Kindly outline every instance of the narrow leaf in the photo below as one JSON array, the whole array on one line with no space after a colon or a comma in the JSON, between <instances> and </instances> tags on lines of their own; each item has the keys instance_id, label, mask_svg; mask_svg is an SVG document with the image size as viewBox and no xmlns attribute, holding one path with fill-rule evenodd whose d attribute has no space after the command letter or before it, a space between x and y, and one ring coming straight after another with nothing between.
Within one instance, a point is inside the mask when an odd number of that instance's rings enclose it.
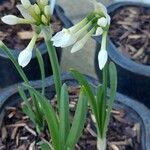
<instances>
[{"instance_id":1,"label":"narrow leaf","mask_svg":"<svg viewBox=\"0 0 150 150\"><path fill-rule=\"evenodd\" d=\"M72 124L71 129L68 136L66 144L66 148L74 149L72 148L74 148L76 143L78 142L79 138L81 135L81 133L84 127L84 125L86 118L87 110L88 106L88 102L85 90L82 86L81 91L79 97L79 98L75 114Z\"/></svg>"},{"instance_id":2,"label":"narrow leaf","mask_svg":"<svg viewBox=\"0 0 150 150\"><path fill-rule=\"evenodd\" d=\"M71 72L76 79L77 79L81 86L85 86L84 87L89 97L89 99L88 99L91 106L94 114L97 120L97 116L96 103L95 97L91 88L89 84L83 75L77 71L73 69L70 69Z\"/></svg>"},{"instance_id":3,"label":"narrow leaf","mask_svg":"<svg viewBox=\"0 0 150 150\"><path fill-rule=\"evenodd\" d=\"M28 83L29 82L23 70L19 65L17 61L14 57L10 51L6 46L5 44L1 42L0 47L3 52L7 55L14 65L17 70L24 81L26 83Z\"/></svg>"},{"instance_id":4,"label":"narrow leaf","mask_svg":"<svg viewBox=\"0 0 150 150\"><path fill-rule=\"evenodd\" d=\"M60 141L63 148L65 145L69 130L70 130L69 114L69 99L68 90L66 84L63 84L61 91L60 107L60 133L61 137L60 135Z\"/></svg>"},{"instance_id":5,"label":"narrow leaf","mask_svg":"<svg viewBox=\"0 0 150 150\"><path fill-rule=\"evenodd\" d=\"M108 124L109 124L110 116L114 102L116 94L117 86L117 72L115 64L112 62L110 62L109 66L109 70L110 84L110 96L109 98L107 112L106 116L105 125L104 132L108 131L107 130Z\"/></svg>"},{"instance_id":6,"label":"narrow leaf","mask_svg":"<svg viewBox=\"0 0 150 150\"><path fill-rule=\"evenodd\" d=\"M21 97L25 104L22 109L23 109L24 113L29 116L29 117L34 124L36 124L36 123L35 119L36 121L35 117L36 118L30 104L29 103L24 91L22 87L18 87L18 91Z\"/></svg>"},{"instance_id":7,"label":"narrow leaf","mask_svg":"<svg viewBox=\"0 0 150 150\"><path fill-rule=\"evenodd\" d=\"M59 132L58 121L55 113L52 107L46 98L40 93L30 86L25 84L24 85L24 86L33 92L35 96L39 101L41 105L42 110L47 122L50 133L51 136L54 149L58 149L58 150L60 149Z\"/></svg>"}]
</instances>

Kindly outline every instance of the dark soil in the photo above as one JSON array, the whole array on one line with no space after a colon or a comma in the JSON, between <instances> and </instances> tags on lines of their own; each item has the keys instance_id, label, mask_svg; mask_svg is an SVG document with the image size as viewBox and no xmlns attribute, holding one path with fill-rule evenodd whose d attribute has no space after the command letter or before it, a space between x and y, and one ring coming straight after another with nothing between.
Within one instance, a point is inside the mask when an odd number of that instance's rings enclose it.
<instances>
[{"instance_id":1,"label":"dark soil","mask_svg":"<svg viewBox=\"0 0 150 150\"><path fill-rule=\"evenodd\" d=\"M29 25L9 25L3 23L0 19L0 40L1 40L10 48L14 50L16 49L18 50L22 50L27 46L30 41L32 37L33 33L32 27ZM16 7L17 6L15 5L20 3L20 0L5 0L2 2L0 2L0 18L1 18L2 17L6 15L11 14L15 15L19 17L22 17L20 13ZM57 32L61 30L62 24L59 19L55 16L53 16L53 20L52 24L54 32ZM41 38L39 38L36 44L37 46L44 41L43 40L42 38Z\"/></svg>"},{"instance_id":2,"label":"dark soil","mask_svg":"<svg viewBox=\"0 0 150 150\"><path fill-rule=\"evenodd\" d=\"M0 150L27 150L31 148L33 148L33 150L38 150L36 143L40 141L41 138L45 138L44 139L49 141L50 140L50 136L48 133L48 129L46 128L44 133L41 133L40 136L35 132L35 128L33 124L31 122L28 117L23 114L21 110L21 107L7 107L5 111L6 111L2 126L0 129ZM114 110L113 110L111 119L108 131L107 140L108 138L107 146L107 150L141 150L140 143L140 124L137 122L133 122L133 121L124 110L118 108ZM89 110L87 119L83 133L77 145L76 146L76 150L96 150L96 138L95 125L93 121L91 111ZM78 96L79 92L79 88L77 87L71 87L69 88L70 98L70 113L73 115L75 111ZM51 99L51 103L56 110L56 98Z\"/></svg>"},{"instance_id":3,"label":"dark soil","mask_svg":"<svg viewBox=\"0 0 150 150\"><path fill-rule=\"evenodd\" d=\"M131 6L125 6L127 7L123 7L117 10L112 14L111 15L112 19L109 35L113 43L117 46L118 50L119 50L128 57L138 63L140 63L146 65L150 65L150 9L141 7Z\"/></svg>"}]
</instances>

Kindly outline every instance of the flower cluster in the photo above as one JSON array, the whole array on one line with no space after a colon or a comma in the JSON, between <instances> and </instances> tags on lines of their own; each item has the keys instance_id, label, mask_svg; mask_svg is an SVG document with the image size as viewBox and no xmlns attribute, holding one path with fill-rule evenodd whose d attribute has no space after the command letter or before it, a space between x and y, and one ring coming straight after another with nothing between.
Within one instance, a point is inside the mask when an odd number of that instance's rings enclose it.
<instances>
[{"instance_id":1,"label":"flower cluster","mask_svg":"<svg viewBox=\"0 0 150 150\"><path fill-rule=\"evenodd\" d=\"M2 18L1 20L5 23L10 25L23 24L31 24L35 32L30 42L26 48L19 54L18 61L21 66L24 67L29 63L32 57L32 51L35 45L36 39L37 41L38 36L41 32L41 26L43 29L43 26L46 27L50 28L51 19L51 17L53 13L55 4L55 0L51 0L50 6L48 3L48 0L38 0L37 3L36 3L32 5L29 0L21 0L21 2L22 4L16 6L20 12L22 14L23 18L20 18L16 16L12 15L7 15L3 17ZM50 30L52 29L48 29Z\"/></svg>"},{"instance_id":2,"label":"flower cluster","mask_svg":"<svg viewBox=\"0 0 150 150\"><path fill-rule=\"evenodd\" d=\"M108 31L110 23L110 16L108 15L106 7L102 4L95 1L96 0L91 0L94 6L94 11L87 16L87 17L77 24L72 27L68 29L64 29L56 34L56 35L52 37L53 45L56 47L63 47L61 48L67 47L73 45L71 51L71 53L73 53L82 49L91 36L99 36L104 34ZM102 46L98 56L99 64L99 68L102 69L105 65L108 56L107 55L106 46ZM102 43L103 45L103 40ZM105 41L104 42L105 44Z\"/></svg>"}]
</instances>

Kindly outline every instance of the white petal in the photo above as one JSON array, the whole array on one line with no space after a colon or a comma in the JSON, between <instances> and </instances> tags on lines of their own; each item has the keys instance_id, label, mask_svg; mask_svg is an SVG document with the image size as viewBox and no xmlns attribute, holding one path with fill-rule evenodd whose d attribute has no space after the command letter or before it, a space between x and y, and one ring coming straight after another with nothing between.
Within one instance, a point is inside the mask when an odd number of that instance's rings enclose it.
<instances>
[{"instance_id":1,"label":"white petal","mask_svg":"<svg viewBox=\"0 0 150 150\"><path fill-rule=\"evenodd\" d=\"M104 67L107 61L108 57L107 51L105 50L100 50L99 54L98 55L98 62L100 70L102 70Z\"/></svg>"},{"instance_id":2,"label":"white petal","mask_svg":"<svg viewBox=\"0 0 150 150\"><path fill-rule=\"evenodd\" d=\"M50 7L51 14L53 14L55 6L56 0L51 0Z\"/></svg>"},{"instance_id":3,"label":"white petal","mask_svg":"<svg viewBox=\"0 0 150 150\"><path fill-rule=\"evenodd\" d=\"M102 18L98 19L97 24L102 27L106 27L107 23L108 23L106 18L104 17L100 17Z\"/></svg>"},{"instance_id":4,"label":"white petal","mask_svg":"<svg viewBox=\"0 0 150 150\"><path fill-rule=\"evenodd\" d=\"M30 51L26 49L21 52L20 53L18 58L18 62L20 66L24 67L27 66L27 65L30 61L32 57L32 51Z\"/></svg>"},{"instance_id":5,"label":"white petal","mask_svg":"<svg viewBox=\"0 0 150 150\"><path fill-rule=\"evenodd\" d=\"M102 35L103 31L104 30L100 27L98 27L94 36L98 36Z\"/></svg>"},{"instance_id":6,"label":"white petal","mask_svg":"<svg viewBox=\"0 0 150 150\"><path fill-rule=\"evenodd\" d=\"M25 19L33 19L29 14L27 10L22 6L24 5L16 5L17 8Z\"/></svg>"},{"instance_id":7,"label":"white petal","mask_svg":"<svg viewBox=\"0 0 150 150\"><path fill-rule=\"evenodd\" d=\"M91 1L93 4L95 8L95 11L99 13L100 12L104 13L102 14L107 14L107 10L105 6L106 5L101 4L103 3L98 2L95 0L91 0Z\"/></svg>"},{"instance_id":8,"label":"white petal","mask_svg":"<svg viewBox=\"0 0 150 150\"><path fill-rule=\"evenodd\" d=\"M66 47L71 45L75 43L77 39L76 38L68 29L63 29L63 30L59 32L54 36L52 37L51 41L53 41L53 45L57 47Z\"/></svg>"},{"instance_id":9,"label":"white petal","mask_svg":"<svg viewBox=\"0 0 150 150\"><path fill-rule=\"evenodd\" d=\"M29 8L31 5L30 1L28 0L21 0L22 5L26 8Z\"/></svg>"},{"instance_id":10,"label":"white petal","mask_svg":"<svg viewBox=\"0 0 150 150\"><path fill-rule=\"evenodd\" d=\"M64 33L63 32L64 28L62 31L56 33L51 39L51 41L54 41L61 40Z\"/></svg>"},{"instance_id":11,"label":"white petal","mask_svg":"<svg viewBox=\"0 0 150 150\"><path fill-rule=\"evenodd\" d=\"M1 18L1 20L5 23L11 25L16 25L18 22L18 17L17 17L13 15L7 15Z\"/></svg>"}]
</instances>

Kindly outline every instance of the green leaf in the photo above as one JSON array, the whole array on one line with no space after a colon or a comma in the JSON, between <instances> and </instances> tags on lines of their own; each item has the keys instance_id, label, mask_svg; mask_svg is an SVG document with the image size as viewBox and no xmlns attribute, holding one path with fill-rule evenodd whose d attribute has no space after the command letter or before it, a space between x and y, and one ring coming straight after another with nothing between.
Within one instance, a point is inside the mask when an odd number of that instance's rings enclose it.
<instances>
[{"instance_id":1,"label":"green leaf","mask_svg":"<svg viewBox=\"0 0 150 150\"><path fill-rule=\"evenodd\" d=\"M37 143L39 146L41 150L54 150L54 149L51 144L46 141L41 141Z\"/></svg>"},{"instance_id":2,"label":"green leaf","mask_svg":"<svg viewBox=\"0 0 150 150\"><path fill-rule=\"evenodd\" d=\"M17 70L24 81L25 83L29 83L29 82L23 70L19 65L17 61L14 57L10 51L6 46L5 44L1 42L0 47L3 52L7 55L14 65Z\"/></svg>"},{"instance_id":3,"label":"green leaf","mask_svg":"<svg viewBox=\"0 0 150 150\"><path fill-rule=\"evenodd\" d=\"M66 84L63 84L61 91L60 107L60 127L59 125L60 129L60 136L61 134L60 138L61 146L64 147L67 139L68 134L70 129L69 114L69 99L68 90Z\"/></svg>"},{"instance_id":4,"label":"green leaf","mask_svg":"<svg viewBox=\"0 0 150 150\"><path fill-rule=\"evenodd\" d=\"M79 138L81 135L81 133L84 127L84 124L86 120L86 116L87 112L88 104L87 96L84 88L82 86L81 91L79 97L79 98L75 114L72 124L69 134L67 138L66 146L66 150L68 148L72 149L74 148L76 143L78 142Z\"/></svg>"},{"instance_id":5,"label":"green leaf","mask_svg":"<svg viewBox=\"0 0 150 150\"><path fill-rule=\"evenodd\" d=\"M104 117L103 114L104 114L103 109L104 111L103 106L104 108L103 103L104 99L103 94L103 86L101 85L100 84L97 88L97 94L96 98L97 106L97 110L98 120L97 120L99 131L99 133L102 137L102 134L103 130L102 132L103 126L102 128L103 124L103 120L104 122L103 117Z\"/></svg>"},{"instance_id":6,"label":"green leaf","mask_svg":"<svg viewBox=\"0 0 150 150\"><path fill-rule=\"evenodd\" d=\"M29 103L24 91L22 87L18 87L18 91L21 97L25 104L22 109L23 109L23 112L27 115L28 115L31 120L35 125L36 123L36 118L34 113L32 109L30 104Z\"/></svg>"},{"instance_id":7,"label":"green leaf","mask_svg":"<svg viewBox=\"0 0 150 150\"><path fill-rule=\"evenodd\" d=\"M39 65L41 73L42 83L42 93L44 96L45 85L44 78L45 80L45 75L44 62L41 54L38 48L36 50L36 56L38 60Z\"/></svg>"},{"instance_id":8,"label":"green leaf","mask_svg":"<svg viewBox=\"0 0 150 150\"><path fill-rule=\"evenodd\" d=\"M105 125L104 132L107 132L107 128L109 123L110 117L110 116L114 102L116 94L117 86L117 72L115 64L112 62L110 62L109 66L109 70L110 84L110 95L108 103L107 113L106 116Z\"/></svg>"},{"instance_id":9,"label":"green leaf","mask_svg":"<svg viewBox=\"0 0 150 150\"><path fill-rule=\"evenodd\" d=\"M54 149L59 150L60 148L59 131L58 122L55 112L50 104L46 98L40 93L30 86L26 84L24 84L24 86L33 92L35 96L39 101L41 106L41 108L43 112L44 116L46 119L48 125L49 131L51 136Z\"/></svg>"},{"instance_id":10,"label":"green leaf","mask_svg":"<svg viewBox=\"0 0 150 150\"><path fill-rule=\"evenodd\" d=\"M91 88L89 84L83 75L77 71L73 69L70 69L70 70L73 75L79 82L82 87L83 85L89 97L89 102L92 108L94 114L97 120L97 112L96 107L97 109L96 104L96 102L95 97Z\"/></svg>"}]
</instances>

